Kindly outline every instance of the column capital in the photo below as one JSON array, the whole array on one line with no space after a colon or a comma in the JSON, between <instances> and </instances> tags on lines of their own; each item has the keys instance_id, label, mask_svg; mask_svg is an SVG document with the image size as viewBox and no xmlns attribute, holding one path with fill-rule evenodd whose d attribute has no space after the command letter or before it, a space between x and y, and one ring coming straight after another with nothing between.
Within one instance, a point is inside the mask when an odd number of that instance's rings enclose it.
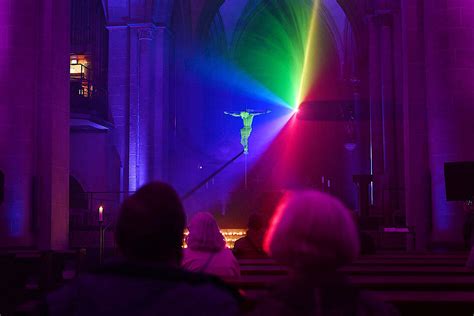
<instances>
[{"instance_id":1,"label":"column capital","mask_svg":"<svg viewBox=\"0 0 474 316\"><path fill-rule=\"evenodd\" d=\"M138 38L140 40L153 40L157 26L152 23L137 23L135 24L128 24L129 28L137 32Z\"/></svg>"},{"instance_id":2,"label":"column capital","mask_svg":"<svg viewBox=\"0 0 474 316\"><path fill-rule=\"evenodd\" d=\"M138 36L139 40L153 40L155 29L154 27L143 27L138 30Z\"/></svg>"},{"instance_id":3,"label":"column capital","mask_svg":"<svg viewBox=\"0 0 474 316\"><path fill-rule=\"evenodd\" d=\"M152 40L155 36L158 31L167 34L171 35L172 33L169 27L165 25L161 24L151 23L129 23L127 24L112 24L106 26L107 30L112 31L128 29L135 31L137 33L140 40L144 39L145 40Z\"/></svg>"}]
</instances>

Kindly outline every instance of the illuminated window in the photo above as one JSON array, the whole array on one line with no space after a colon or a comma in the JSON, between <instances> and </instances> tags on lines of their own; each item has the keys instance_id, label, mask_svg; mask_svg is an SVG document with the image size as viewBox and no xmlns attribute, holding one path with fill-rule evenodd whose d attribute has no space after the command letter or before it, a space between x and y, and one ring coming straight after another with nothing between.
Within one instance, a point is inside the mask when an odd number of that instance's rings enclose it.
<instances>
[{"instance_id":1,"label":"illuminated window","mask_svg":"<svg viewBox=\"0 0 474 316\"><path fill-rule=\"evenodd\" d=\"M88 74L88 70L89 64L88 56L84 55L70 55L70 71L71 77L78 77L87 78Z\"/></svg>"}]
</instances>

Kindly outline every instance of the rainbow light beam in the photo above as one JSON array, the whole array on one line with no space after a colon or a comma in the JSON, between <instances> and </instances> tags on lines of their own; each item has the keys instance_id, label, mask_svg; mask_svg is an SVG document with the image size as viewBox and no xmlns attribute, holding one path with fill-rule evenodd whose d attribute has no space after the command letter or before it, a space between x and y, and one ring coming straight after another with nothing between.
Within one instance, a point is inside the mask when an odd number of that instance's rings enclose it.
<instances>
[{"instance_id":1,"label":"rainbow light beam","mask_svg":"<svg viewBox=\"0 0 474 316\"><path fill-rule=\"evenodd\" d=\"M304 98L305 91L312 83L307 80L315 77L312 71L315 71L311 56L314 52L316 39L318 7L319 0L271 0L263 1L242 14L247 17L241 23L242 27L236 30L231 57L235 64L250 77L259 82L280 99L293 111L299 106L299 101Z\"/></svg>"},{"instance_id":2,"label":"rainbow light beam","mask_svg":"<svg viewBox=\"0 0 474 316\"><path fill-rule=\"evenodd\" d=\"M317 24L316 22L318 13L319 5L319 0L313 0L312 15L308 34L306 44L303 67L301 74L301 78L296 101L295 100L294 108L297 109L302 102L306 94L312 85L313 81L314 72L316 71L315 62L314 63L315 58L311 58L317 53L316 45L317 33Z\"/></svg>"}]
</instances>

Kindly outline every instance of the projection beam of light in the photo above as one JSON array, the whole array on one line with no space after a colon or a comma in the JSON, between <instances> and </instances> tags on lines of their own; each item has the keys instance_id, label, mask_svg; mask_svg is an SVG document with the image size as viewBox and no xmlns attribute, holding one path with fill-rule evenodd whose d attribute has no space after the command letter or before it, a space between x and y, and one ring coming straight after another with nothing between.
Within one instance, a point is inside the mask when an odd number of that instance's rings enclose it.
<instances>
[{"instance_id":1,"label":"projection beam of light","mask_svg":"<svg viewBox=\"0 0 474 316\"><path fill-rule=\"evenodd\" d=\"M318 15L319 1L321 0L313 0L311 18L309 30L307 37L305 50L304 61L300 79L299 89L295 103L294 108L297 109L305 96L307 92L308 87L312 84L311 76L313 75L312 72L315 71L312 61L315 57L314 47L316 39L317 25L316 20Z\"/></svg>"},{"instance_id":2,"label":"projection beam of light","mask_svg":"<svg viewBox=\"0 0 474 316\"><path fill-rule=\"evenodd\" d=\"M236 66L232 61L226 60L220 56L200 56L192 60L192 68L195 75L202 80L203 85L215 90L225 91L234 96L245 97L261 103L268 103L288 108L289 106L285 101L271 91L257 80L247 74ZM230 110L226 106L223 110Z\"/></svg>"}]
</instances>

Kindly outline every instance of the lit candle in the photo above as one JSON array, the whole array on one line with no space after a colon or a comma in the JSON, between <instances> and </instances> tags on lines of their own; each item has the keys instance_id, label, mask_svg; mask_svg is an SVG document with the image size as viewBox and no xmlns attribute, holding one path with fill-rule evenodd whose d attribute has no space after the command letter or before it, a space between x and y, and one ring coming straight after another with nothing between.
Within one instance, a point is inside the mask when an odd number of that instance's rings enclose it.
<instances>
[{"instance_id":1,"label":"lit candle","mask_svg":"<svg viewBox=\"0 0 474 316\"><path fill-rule=\"evenodd\" d=\"M103 213L104 209L102 205L100 205L98 209L99 215L99 222L103 222Z\"/></svg>"}]
</instances>

